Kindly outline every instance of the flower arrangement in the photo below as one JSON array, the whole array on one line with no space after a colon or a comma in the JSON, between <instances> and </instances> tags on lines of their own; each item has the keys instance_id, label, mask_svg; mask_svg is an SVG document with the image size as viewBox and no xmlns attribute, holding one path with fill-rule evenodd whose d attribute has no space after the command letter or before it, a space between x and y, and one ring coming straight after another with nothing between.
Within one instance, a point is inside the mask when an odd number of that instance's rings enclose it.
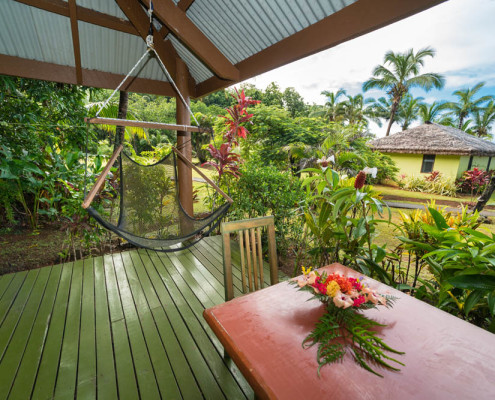
<instances>
[{"instance_id":1,"label":"flower arrangement","mask_svg":"<svg viewBox=\"0 0 495 400\"><path fill-rule=\"evenodd\" d=\"M315 329L302 341L303 349L318 344L317 360L318 364L318 376L322 366L342 360L347 351L350 350L356 362L367 370L381 377L383 377L370 367L370 361L395 371L400 371L389 362L404 365L404 364L386 354L385 351L397 354L405 354L386 345L372 328L385 326L365 317L359 311L380 306L391 307L395 299L394 297L380 294L371 289L364 283L362 278L347 277L336 273L331 274L321 273L311 268L302 267L303 277L294 278L293 282L302 290L310 291L314 297L324 303L327 311L316 324Z\"/></svg>"}]
</instances>

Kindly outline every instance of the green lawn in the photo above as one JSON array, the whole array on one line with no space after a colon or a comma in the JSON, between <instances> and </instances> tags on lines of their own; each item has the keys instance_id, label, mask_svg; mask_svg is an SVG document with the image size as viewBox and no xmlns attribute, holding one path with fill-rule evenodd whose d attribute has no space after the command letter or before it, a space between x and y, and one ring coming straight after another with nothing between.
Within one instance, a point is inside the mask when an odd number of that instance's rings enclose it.
<instances>
[{"instance_id":1,"label":"green lawn","mask_svg":"<svg viewBox=\"0 0 495 400\"><path fill-rule=\"evenodd\" d=\"M426 202L430 200L442 200L466 203L476 201L476 197L474 197L463 195L459 197L452 197L426 193L409 191L389 186L379 185L374 185L374 189L384 195L406 197L421 200L421 202ZM495 192L488 203L488 205L495 205Z\"/></svg>"}]
</instances>

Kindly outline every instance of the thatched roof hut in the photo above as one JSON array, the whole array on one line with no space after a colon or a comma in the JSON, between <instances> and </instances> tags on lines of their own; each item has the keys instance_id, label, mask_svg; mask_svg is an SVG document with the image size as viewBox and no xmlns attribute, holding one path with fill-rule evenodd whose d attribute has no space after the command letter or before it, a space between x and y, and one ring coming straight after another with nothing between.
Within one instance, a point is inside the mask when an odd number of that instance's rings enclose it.
<instances>
[{"instance_id":1,"label":"thatched roof hut","mask_svg":"<svg viewBox=\"0 0 495 400\"><path fill-rule=\"evenodd\" d=\"M468 134L461 130L451 127L428 122L417 127L369 142L370 147L374 150L387 153L428 154L445 155L476 156L495 156L495 144L489 141L478 138Z\"/></svg>"}]
</instances>

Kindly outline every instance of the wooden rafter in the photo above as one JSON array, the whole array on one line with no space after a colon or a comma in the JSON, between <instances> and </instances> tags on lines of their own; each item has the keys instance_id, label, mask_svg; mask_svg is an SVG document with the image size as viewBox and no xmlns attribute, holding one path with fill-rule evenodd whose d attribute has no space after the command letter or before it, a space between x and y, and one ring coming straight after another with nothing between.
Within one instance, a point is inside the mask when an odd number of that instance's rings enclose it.
<instances>
[{"instance_id":1,"label":"wooden rafter","mask_svg":"<svg viewBox=\"0 0 495 400\"><path fill-rule=\"evenodd\" d=\"M183 11L184 12L186 12L195 0L181 0L177 3L177 7ZM160 36L163 38L165 38L170 31L165 25L161 28L160 32Z\"/></svg>"},{"instance_id":2,"label":"wooden rafter","mask_svg":"<svg viewBox=\"0 0 495 400\"><path fill-rule=\"evenodd\" d=\"M77 84L82 84L82 73L81 58L79 37L77 17L77 9L76 0L68 0L68 3L70 20L72 36L73 48L75 65L76 75L76 80Z\"/></svg>"},{"instance_id":3,"label":"wooden rafter","mask_svg":"<svg viewBox=\"0 0 495 400\"><path fill-rule=\"evenodd\" d=\"M238 80L240 75L238 70L216 47L186 15L186 13L176 6L172 0L163 0L154 3L154 12L163 24L184 44L210 69L221 79L232 80ZM144 2L149 5L149 0Z\"/></svg>"},{"instance_id":4,"label":"wooden rafter","mask_svg":"<svg viewBox=\"0 0 495 400\"><path fill-rule=\"evenodd\" d=\"M141 37L142 37L145 41L149 31L149 19L146 13L138 2L134 0L116 0L116 2L124 13L134 26ZM176 62L175 60L178 56L172 44L168 41L163 41L163 37L160 37L159 33L155 32L154 35L154 47L173 79L175 79L176 71Z\"/></svg>"},{"instance_id":5,"label":"wooden rafter","mask_svg":"<svg viewBox=\"0 0 495 400\"><path fill-rule=\"evenodd\" d=\"M316 53L390 24L443 2L447 0L417 0L413 1L401 0L394 1L386 0L360 0L312 25L286 38L240 62L236 66L240 72L240 78L236 81L226 81L213 77L197 85L196 90L196 96L200 97L236 83Z\"/></svg>"},{"instance_id":6,"label":"wooden rafter","mask_svg":"<svg viewBox=\"0 0 495 400\"><path fill-rule=\"evenodd\" d=\"M76 6L76 11L78 20L117 31L139 36L139 34L131 23L122 19L84 7ZM18 2L63 16L69 17L69 4L63 0L15 0Z\"/></svg>"},{"instance_id":7,"label":"wooden rafter","mask_svg":"<svg viewBox=\"0 0 495 400\"><path fill-rule=\"evenodd\" d=\"M77 84L76 79L76 72L74 67L66 66L0 54L0 74L28 78L71 84ZM134 78L127 83L123 90L133 92L154 94L164 96L175 96L175 92L171 85L167 82L141 78ZM122 75L94 70L90 70L82 68L82 85L101 88L114 89L123 80L124 76Z\"/></svg>"}]
</instances>

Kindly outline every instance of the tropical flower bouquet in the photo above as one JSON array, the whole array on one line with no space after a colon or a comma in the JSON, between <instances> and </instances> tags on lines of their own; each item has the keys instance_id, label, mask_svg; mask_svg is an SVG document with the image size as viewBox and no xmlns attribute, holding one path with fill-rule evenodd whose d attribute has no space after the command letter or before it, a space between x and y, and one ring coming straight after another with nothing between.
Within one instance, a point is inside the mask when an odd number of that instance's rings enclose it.
<instances>
[{"instance_id":1,"label":"tropical flower bouquet","mask_svg":"<svg viewBox=\"0 0 495 400\"><path fill-rule=\"evenodd\" d=\"M313 330L303 341L303 348L307 348L317 344L318 376L322 366L342 360L347 351L351 352L356 362L367 370L381 377L383 377L370 367L370 362L380 365L395 371L400 371L392 363L398 364L403 366L404 364L385 353L405 354L386 345L373 329L375 327L385 326L365 317L360 311L380 306L391 307L396 298L378 293L372 290L364 283L362 278L358 279L341 275L336 273L331 274L321 273L311 268L302 268L303 276L292 280L301 290L310 291L314 297L324 303L327 311L320 319Z\"/></svg>"}]
</instances>

